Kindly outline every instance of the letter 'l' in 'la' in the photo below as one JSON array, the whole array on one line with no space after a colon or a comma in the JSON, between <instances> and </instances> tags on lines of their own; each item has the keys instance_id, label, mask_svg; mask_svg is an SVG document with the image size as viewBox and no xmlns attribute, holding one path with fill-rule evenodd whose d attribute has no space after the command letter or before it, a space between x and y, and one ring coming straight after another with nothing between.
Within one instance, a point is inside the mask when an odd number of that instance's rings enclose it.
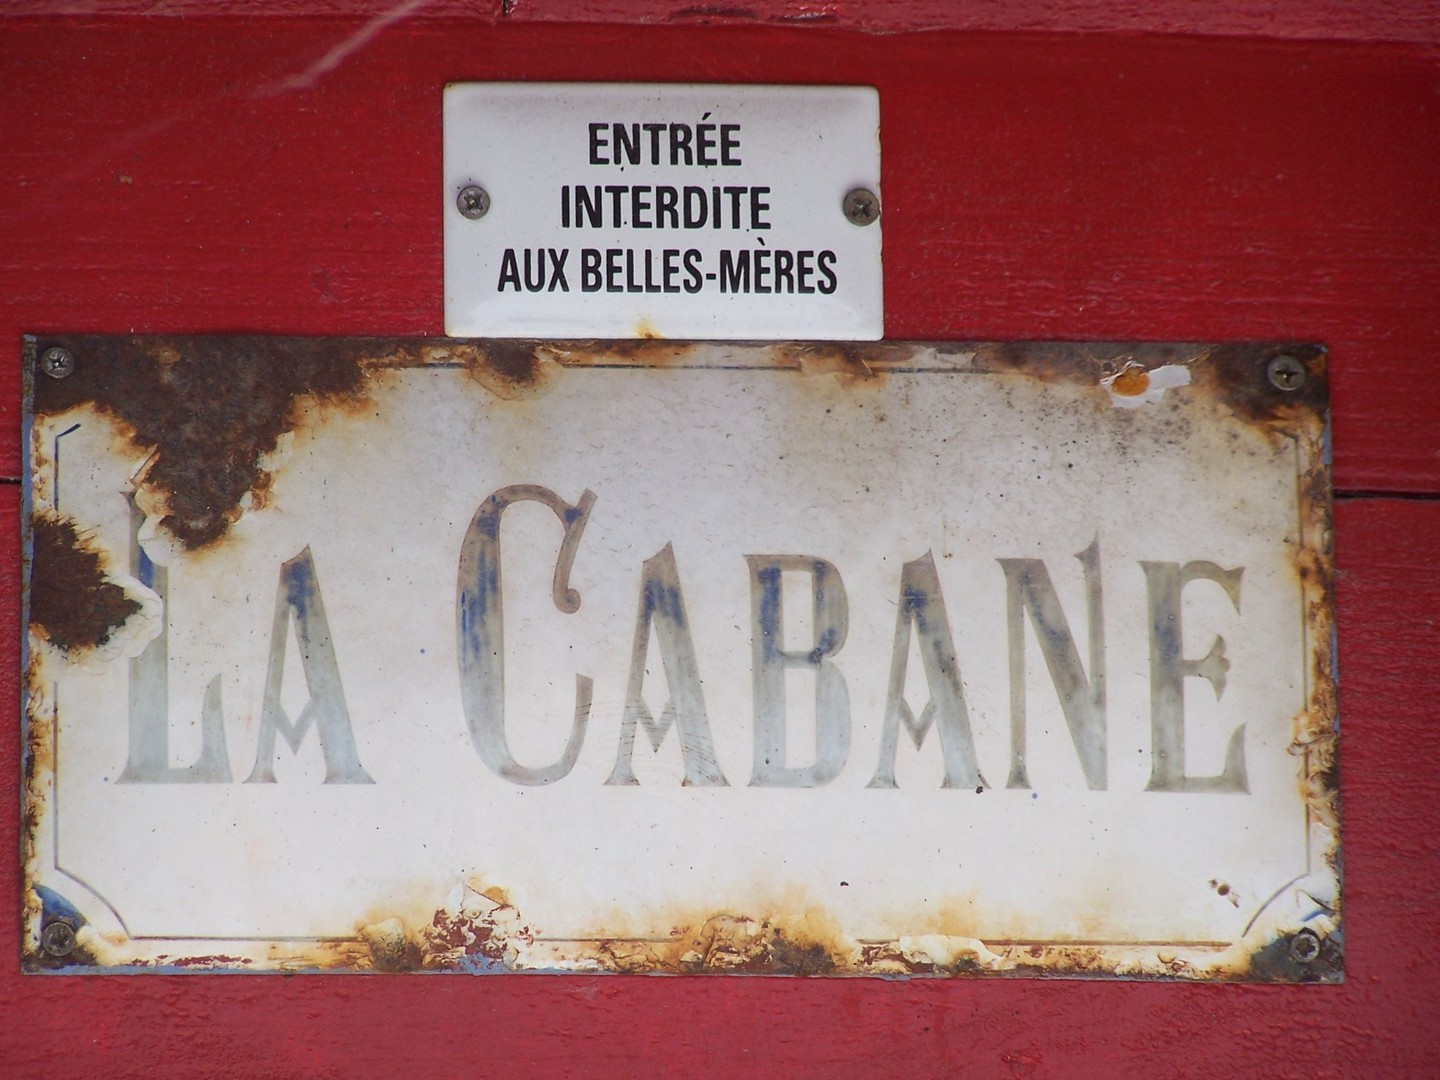
<instances>
[{"instance_id":1,"label":"letter 'l' in 'la'","mask_svg":"<svg viewBox=\"0 0 1440 1080\"><path fill-rule=\"evenodd\" d=\"M172 766L169 762L168 568L152 562L137 539L145 517L132 496L130 510L130 572L142 585L155 591L163 604L160 634L146 645L141 655L129 661L128 715L129 721L129 750L126 766L116 781L120 783L224 783L232 780L225 735L220 675L213 676L207 687L202 704L201 719L202 746L196 761L188 766Z\"/></svg>"}]
</instances>

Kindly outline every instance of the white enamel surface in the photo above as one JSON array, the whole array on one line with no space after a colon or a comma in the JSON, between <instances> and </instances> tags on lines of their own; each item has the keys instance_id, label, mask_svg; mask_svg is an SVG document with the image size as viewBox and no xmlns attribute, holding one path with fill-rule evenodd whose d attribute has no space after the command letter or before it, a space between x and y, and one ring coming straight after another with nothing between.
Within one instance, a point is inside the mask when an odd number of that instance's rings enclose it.
<instances>
[{"instance_id":1,"label":"white enamel surface","mask_svg":"<svg viewBox=\"0 0 1440 1080\"><path fill-rule=\"evenodd\" d=\"M943 932L989 939L1232 942L1278 888L1308 871L1306 821L1290 719L1305 703L1306 643L1291 555L1298 536L1295 450L1238 424L1223 426L1182 387L1143 409L1114 409L1102 387L1045 386L1017 375L922 370L846 387L838 377L777 370L556 370L539 394L503 402L452 367L385 372L363 415L321 415L297 431L266 506L250 512L214 553L176 554L169 568L171 762L194 761L202 696L211 677L221 676L232 784L116 784L127 757L127 661L82 667L43 657L57 705L58 773L42 829L42 881L81 905L92 920L139 937L270 939L349 936L366 917L444 897L463 879L500 885L542 938L663 935L681 916L792 905L820 908L857 940ZM752 787L751 605L746 554L818 555L839 568L849 597L849 639L834 658L849 690L854 734L845 770L831 785L807 791ZM537 503L511 507L502 526L508 738L522 763L541 766L557 758L570 728L577 672L594 678L593 716L575 771L550 787L518 787L489 771L472 748L460 702L455 627L457 559L469 519L490 492L515 483L541 484L572 503L588 488L597 496L570 578L583 606L566 616L549 599L560 524ZM1026 629L1030 790L1006 788L1010 749L1005 580L997 558L1043 558L1088 667L1088 632L1078 552L1099 538L1109 683L1107 791L1088 790L1033 633ZM374 785L328 785L313 730L296 756L280 741L275 785L250 784L279 567L308 545L313 553L361 760ZM724 788L683 787L674 731L657 755L637 737L635 788L604 785L615 760L643 563L670 542L677 560ZM902 565L930 551L939 570L986 791L941 789L937 731L916 751L902 731L895 791L866 788L876 768ZM1239 612L1211 582L1184 591L1185 656L1200 657L1223 634L1232 668L1221 698L1199 679L1186 679L1188 771L1218 773L1230 732L1244 723L1249 794L1146 793L1151 764L1149 652L1143 560L1245 567ZM79 421L62 445L63 505L123 567L131 527L124 483L145 455L120 451L108 420L80 410L37 421L37 446ZM799 674L788 683L792 760L803 765L813 743L813 683ZM293 717L306 697L292 635L285 696ZM665 680L653 652L645 696L658 716ZM917 714L928 697L914 653L906 693ZM808 605L790 602L786 626L805 623ZM204 943L172 943L175 955L207 953Z\"/></svg>"}]
</instances>

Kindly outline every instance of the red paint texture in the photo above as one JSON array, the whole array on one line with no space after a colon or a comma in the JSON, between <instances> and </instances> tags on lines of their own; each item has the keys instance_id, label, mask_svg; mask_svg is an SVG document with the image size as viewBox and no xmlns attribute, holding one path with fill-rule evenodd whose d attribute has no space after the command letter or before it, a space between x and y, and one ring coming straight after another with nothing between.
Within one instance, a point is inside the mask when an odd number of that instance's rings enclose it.
<instances>
[{"instance_id":1,"label":"red paint texture","mask_svg":"<svg viewBox=\"0 0 1440 1080\"><path fill-rule=\"evenodd\" d=\"M0 18L0 477L19 475L19 336L22 330L415 334L441 332L440 87L467 78L871 83L881 89L888 336L898 338L1310 339L1332 348L1336 488L1440 496L1440 65L1429 46L1111 35L860 33L903 18L892 4L784 5L782 14L832 16L838 28L745 25L749 16L660 9L657 18L719 21L724 26L636 27L650 9L638 0L593 13L608 25L550 25L523 0L512 17L399 19L361 43L362 20L326 18ZM1412 1077L1440 1072L1440 942L1432 931L1440 895L1440 729L1435 723L1440 502L1359 498L1337 511L1348 983L1341 987L1273 988L1024 982L892 983L739 979L331 977L20 978L16 918L0 922L0 1076L581 1076ZM1148 28L1430 40L1426 6L1321 7L1310 26L1291 4L1268 31L1239 3L1212 17L1172 1ZM0 850L17 851L18 723L13 709L0 736ZM18 490L0 485L5 618L18 627ZM10 702L18 700L18 638L7 634L0 669ZM18 896L17 866L0 865L0 895ZM1120 4L1102 29L1132 29ZM127 6L193 15L195 4Z\"/></svg>"},{"instance_id":2,"label":"red paint texture","mask_svg":"<svg viewBox=\"0 0 1440 1080\"><path fill-rule=\"evenodd\" d=\"M0 343L27 329L436 334L441 332L440 86L465 78L721 80L873 83L882 94L888 337L1299 338L1326 341L1334 356L1336 483L1344 489L1427 491L1440 486L1440 388L1419 374L1440 349L1440 198L1440 65L1422 47L929 33L880 36L800 29L656 29L396 23L327 71L325 59L361 24L326 20L143 20L71 24L12 19L4 25L3 250L0 254ZM17 439L0 437L0 474L18 471ZM0 423L17 430L13 407Z\"/></svg>"},{"instance_id":3,"label":"red paint texture","mask_svg":"<svg viewBox=\"0 0 1440 1080\"><path fill-rule=\"evenodd\" d=\"M1440 6L1432 0L1190 0L1113 0L1101 4L1076 0L765 0L699 0L462 0L267 0L264 11L270 16L358 16L388 19L464 18L498 24L545 23L643 25L814 26L879 32L917 30L1164 33L1358 41L1440 41ZM254 18L255 0L10 0L16 12L51 15L115 15L153 18L211 16Z\"/></svg>"}]
</instances>

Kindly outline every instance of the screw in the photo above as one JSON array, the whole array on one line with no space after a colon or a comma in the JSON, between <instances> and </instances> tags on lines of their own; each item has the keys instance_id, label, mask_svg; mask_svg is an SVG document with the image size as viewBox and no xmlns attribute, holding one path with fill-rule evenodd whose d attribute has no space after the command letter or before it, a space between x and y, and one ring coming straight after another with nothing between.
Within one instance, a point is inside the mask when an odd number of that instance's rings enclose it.
<instances>
[{"instance_id":1,"label":"screw","mask_svg":"<svg viewBox=\"0 0 1440 1080\"><path fill-rule=\"evenodd\" d=\"M1272 359L1267 366L1267 374L1270 382L1278 389L1289 392L1301 389L1308 375L1305 366L1295 357L1288 355L1279 355Z\"/></svg>"},{"instance_id":2,"label":"screw","mask_svg":"<svg viewBox=\"0 0 1440 1080\"><path fill-rule=\"evenodd\" d=\"M1312 930L1304 929L1295 934L1289 945L1289 954L1297 963L1308 964L1316 960L1320 954L1321 946L1318 936Z\"/></svg>"},{"instance_id":3,"label":"screw","mask_svg":"<svg viewBox=\"0 0 1440 1080\"><path fill-rule=\"evenodd\" d=\"M880 217L880 206L878 196L868 189L858 188L846 193L842 203L843 214L851 223L860 226L868 226Z\"/></svg>"},{"instance_id":4,"label":"screw","mask_svg":"<svg viewBox=\"0 0 1440 1080\"><path fill-rule=\"evenodd\" d=\"M457 206L461 215L468 219L475 220L483 218L488 212L490 205L490 198L487 191L477 185L468 185L460 190L457 197Z\"/></svg>"},{"instance_id":5,"label":"screw","mask_svg":"<svg viewBox=\"0 0 1440 1080\"><path fill-rule=\"evenodd\" d=\"M46 953L55 957L64 957L73 952L77 944L75 929L66 921L57 919L44 927L41 936L41 945Z\"/></svg>"},{"instance_id":6,"label":"screw","mask_svg":"<svg viewBox=\"0 0 1440 1080\"><path fill-rule=\"evenodd\" d=\"M46 349L40 357L40 366L44 372L53 378L60 379L68 376L75 370L75 358L69 350L58 346Z\"/></svg>"}]
</instances>

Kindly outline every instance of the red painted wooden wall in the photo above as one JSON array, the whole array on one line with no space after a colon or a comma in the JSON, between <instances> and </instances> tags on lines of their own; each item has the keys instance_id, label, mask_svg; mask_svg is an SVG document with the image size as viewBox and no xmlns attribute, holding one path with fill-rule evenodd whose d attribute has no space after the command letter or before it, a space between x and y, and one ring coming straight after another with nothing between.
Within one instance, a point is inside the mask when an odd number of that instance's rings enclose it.
<instances>
[{"instance_id":1,"label":"red painted wooden wall","mask_svg":"<svg viewBox=\"0 0 1440 1080\"><path fill-rule=\"evenodd\" d=\"M467 79L837 82L877 85L882 99L888 337L903 338L1315 339L1332 348L1348 980L1340 987L1259 987L1020 981L895 982L615 977L20 977L17 857L0 860L0 973L0 1077L785 1076L804 1077L1435 1077L1440 1065L1440 311L1440 11L1432 1L1112 4L795 0L755 10L644 0L547 5L538 0L372 2L345 16L325 0L276 0L260 18L237 0L49 0L0 6L0 598L10 628L0 643L0 851L18 851L19 335L25 331L441 334L440 87Z\"/></svg>"}]
</instances>

